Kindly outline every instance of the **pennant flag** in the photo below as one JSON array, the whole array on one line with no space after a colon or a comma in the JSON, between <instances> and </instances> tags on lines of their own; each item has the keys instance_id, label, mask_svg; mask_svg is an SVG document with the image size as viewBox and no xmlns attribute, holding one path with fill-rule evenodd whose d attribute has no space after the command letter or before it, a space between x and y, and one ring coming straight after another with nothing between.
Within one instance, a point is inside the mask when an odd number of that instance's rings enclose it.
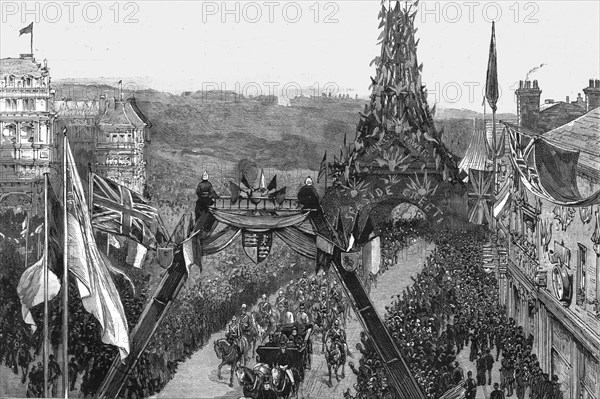
<instances>
[{"instance_id":1,"label":"pennant flag","mask_svg":"<svg viewBox=\"0 0 600 399\"><path fill-rule=\"evenodd\" d=\"M495 24L492 20L492 33L489 52L488 67L487 71L486 84L486 92L485 96L489 104L493 111L496 111L497 107L496 105L499 97L498 79L497 72L496 40L495 37Z\"/></svg>"},{"instance_id":2,"label":"pennant flag","mask_svg":"<svg viewBox=\"0 0 600 399\"><path fill-rule=\"evenodd\" d=\"M17 288L17 292L22 305L22 316L25 323L31 325L33 333L37 328L30 311L31 308L44 302L44 267L45 255L39 261L25 270L20 279ZM48 299L51 300L59 293L61 285L59 280L55 273L48 269Z\"/></svg>"},{"instance_id":3,"label":"pennant flag","mask_svg":"<svg viewBox=\"0 0 600 399\"><path fill-rule=\"evenodd\" d=\"M69 269L77 279L77 284L84 308L96 318L100 324L102 329L101 336L104 343L117 346L122 360L129 354L128 324L119 294L109 273L123 273L113 267L107 257L99 251L95 239L85 193L77 169L68 141L66 147L67 166L71 179L68 186L69 197L68 199L70 211L68 215L68 227Z\"/></svg>"},{"instance_id":4,"label":"pennant flag","mask_svg":"<svg viewBox=\"0 0 600 399\"><path fill-rule=\"evenodd\" d=\"M109 179L103 178L96 174L92 174L93 184L93 214L92 223L95 228L107 232L128 237L148 247L156 248L157 244L155 235L159 225L157 209L149 205L147 200L140 195Z\"/></svg>"},{"instance_id":5,"label":"pennant flag","mask_svg":"<svg viewBox=\"0 0 600 399\"><path fill-rule=\"evenodd\" d=\"M19 30L20 36L24 34L31 33L33 32L33 22L27 26Z\"/></svg>"},{"instance_id":6,"label":"pennant flag","mask_svg":"<svg viewBox=\"0 0 600 399\"><path fill-rule=\"evenodd\" d=\"M267 191L275 190L277 187L277 175L275 175L272 179L267 187Z\"/></svg>"},{"instance_id":7,"label":"pennant flag","mask_svg":"<svg viewBox=\"0 0 600 399\"><path fill-rule=\"evenodd\" d=\"M249 183L246 178L246 176L243 176L241 182L245 187L247 189L253 188L252 187Z\"/></svg>"},{"instance_id":8,"label":"pennant flag","mask_svg":"<svg viewBox=\"0 0 600 399\"><path fill-rule=\"evenodd\" d=\"M325 151L322 161L321 161L319 170L317 178L317 183L319 183L322 177L326 177L328 173L327 156L327 152Z\"/></svg>"},{"instance_id":9,"label":"pennant flag","mask_svg":"<svg viewBox=\"0 0 600 399\"><path fill-rule=\"evenodd\" d=\"M261 173L259 183L259 190L263 190L266 189L266 185L264 171L265 170L261 169Z\"/></svg>"},{"instance_id":10,"label":"pennant flag","mask_svg":"<svg viewBox=\"0 0 600 399\"><path fill-rule=\"evenodd\" d=\"M136 245L137 249L135 258L133 263L133 267L140 269L144 263L147 253L147 248L142 245L138 243L136 243Z\"/></svg>"},{"instance_id":11,"label":"pennant flag","mask_svg":"<svg viewBox=\"0 0 600 399\"><path fill-rule=\"evenodd\" d=\"M273 193L269 194L269 198L273 199L278 205L280 205L284 202L286 194L286 187L284 187L279 190Z\"/></svg>"},{"instance_id":12,"label":"pennant flag","mask_svg":"<svg viewBox=\"0 0 600 399\"><path fill-rule=\"evenodd\" d=\"M202 254L201 241L201 235L197 234L183 242L182 245L183 254L186 268L189 275L191 265L196 265L202 272L201 259Z\"/></svg>"},{"instance_id":13,"label":"pennant flag","mask_svg":"<svg viewBox=\"0 0 600 399\"><path fill-rule=\"evenodd\" d=\"M184 213L175 227L169 241L175 244L179 244L189 237L192 232L194 228L194 219L195 217L193 208L190 208Z\"/></svg>"},{"instance_id":14,"label":"pennant flag","mask_svg":"<svg viewBox=\"0 0 600 399\"><path fill-rule=\"evenodd\" d=\"M144 262L147 252L147 248L139 243L133 241L129 241L127 249L128 251L126 259L126 262L136 268L140 269Z\"/></svg>"},{"instance_id":15,"label":"pennant flag","mask_svg":"<svg viewBox=\"0 0 600 399\"><path fill-rule=\"evenodd\" d=\"M118 249L122 248L120 243L112 234L108 233L107 232L109 246L110 245Z\"/></svg>"},{"instance_id":16,"label":"pennant flag","mask_svg":"<svg viewBox=\"0 0 600 399\"><path fill-rule=\"evenodd\" d=\"M229 183L231 195L231 200L230 198L231 204L235 204L238 200L240 196L240 190L239 186L234 183L230 181Z\"/></svg>"}]
</instances>

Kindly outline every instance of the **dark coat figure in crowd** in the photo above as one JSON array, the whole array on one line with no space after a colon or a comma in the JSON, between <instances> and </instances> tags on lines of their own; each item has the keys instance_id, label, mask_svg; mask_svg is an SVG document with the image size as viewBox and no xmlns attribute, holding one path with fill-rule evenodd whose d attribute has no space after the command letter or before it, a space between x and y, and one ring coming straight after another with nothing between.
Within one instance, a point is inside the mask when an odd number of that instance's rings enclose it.
<instances>
[{"instance_id":1,"label":"dark coat figure in crowd","mask_svg":"<svg viewBox=\"0 0 600 399\"><path fill-rule=\"evenodd\" d=\"M486 361L484 357L485 356L480 355L477 360L476 362L477 380L477 384L478 386L482 386L486 385L485 379L486 367Z\"/></svg>"},{"instance_id":2,"label":"dark coat figure in crowd","mask_svg":"<svg viewBox=\"0 0 600 399\"><path fill-rule=\"evenodd\" d=\"M319 196L316 189L313 185L313 180L308 176L305 181L305 185L301 187L297 194L298 200L298 204L304 209L320 209L320 203Z\"/></svg>"},{"instance_id":3,"label":"dark coat figure in crowd","mask_svg":"<svg viewBox=\"0 0 600 399\"><path fill-rule=\"evenodd\" d=\"M467 379L464 384L463 386L466 390L465 395L465 399L475 399L476 395L477 387L477 385L472 377L472 371L468 371L467 375Z\"/></svg>"},{"instance_id":4,"label":"dark coat figure in crowd","mask_svg":"<svg viewBox=\"0 0 600 399\"><path fill-rule=\"evenodd\" d=\"M525 374L520 370L518 371L517 371L515 380L516 384L516 393L517 399L524 399L527 382L527 380ZM510 397L512 393L512 388L508 392Z\"/></svg>"},{"instance_id":5,"label":"dark coat figure in crowd","mask_svg":"<svg viewBox=\"0 0 600 399\"><path fill-rule=\"evenodd\" d=\"M76 361L75 357L72 357L68 365L68 369L69 382L70 386L69 390L74 390L79 370L79 366Z\"/></svg>"},{"instance_id":6,"label":"dark coat figure in crowd","mask_svg":"<svg viewBox=\"0 0 600 399\"><path fill-rule=\"evenodd\" d=\"M51 394L53 397L57 395L58 384L59 378L62 374L60 367L57 361L55 360L54 355L51 354L49 357L48 368L48 378L49 390L51 390Z\"/></svg>"},{"instance_id":7,"label":"dark coat figure in crowd","mask_svg":"<svg viewBox=\"0 0 600 399\"><path fill-rule=\"evenodd\" d=\"M458 385L464 378L464 373L462 368L460 367L458 362L454 362L455 367L452 373L452 379L455 385Z\"/></svg>"},{"instance_id":8,"label":"dark coat figure in crowd","mask_svg":"<svg viewBox=\"0 0 600 399\"><path fill-rule=\"evenodd\" d=\"M205 171L202 176L202 181L197 185L196 193L198 198L196 202L195 213L195 220L198 220L203 211L207 211L214 203L214 199L221 198L215 191L212 184L208 179L209 179L208 173Z\"/></svg>"},{"instance_id":9,"label":"dark coat figure in crowd","mask_svg":"<svg viewBox=\"0 0 600 399\"><path fill-rule=\"evenodd\" d=\"M494 392L493 390L490 396L490 399L505 399L505 396L503 391L499 389L499 385L498 383L494 383Z\"/></svg>"},{"instance_id":10,"label":"dark coat figure in crowd","mask_svg":"<svg viewBox=\"0 0 600 399\"><path fill-rule=\"evenodd\" d=\"M492 354L490 353L490 349L486 349L485 353L482 357L484 360L486 364L486 368L488 372L488 385L491 385L491 375L494 362L494 358Z\"/></svg>"}]
</instances>

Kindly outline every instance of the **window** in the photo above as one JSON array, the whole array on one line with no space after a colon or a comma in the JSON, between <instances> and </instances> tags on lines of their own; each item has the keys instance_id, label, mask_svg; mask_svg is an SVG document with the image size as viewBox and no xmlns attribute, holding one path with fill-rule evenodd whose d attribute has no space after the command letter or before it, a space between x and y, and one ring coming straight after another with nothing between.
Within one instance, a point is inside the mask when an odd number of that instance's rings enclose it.
<instances>
[{"instance_id":1,"label":"window","mask_svg":"<svg viewBox=\"0 0 600 399\"><path fill-rule=\"evenodd\" d=\"M587 263L586 259L587 255L587 248L583 245L579 243L578 246L577 272L576 301L577 306L585 306L586 291L587 271Z\"/></svg>"}]
</instances>

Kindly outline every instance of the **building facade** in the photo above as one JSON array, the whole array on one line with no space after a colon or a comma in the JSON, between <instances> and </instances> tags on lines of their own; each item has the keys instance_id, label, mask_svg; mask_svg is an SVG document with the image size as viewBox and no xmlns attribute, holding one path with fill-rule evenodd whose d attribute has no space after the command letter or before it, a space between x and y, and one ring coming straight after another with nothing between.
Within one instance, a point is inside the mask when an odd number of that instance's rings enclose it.
<instances>
[{"instance_id":1,"label":"building facade","mask_svg":"<svg viewBox=\"0 0 600 399\"><path fill-rule=\"evenodd\" d=\"M564 125L540 134L535 132L539 124L535 110L526 109L526 104L536 103L532 98L539 89L538 85L525 85L517 91L517 97L526 92L519 104L519 126L512 129L514 145L502 160L510 186L510 201L498 218L498 232L500 248L499 272L501 284L501 299L507 307L509 315L536 337L534 345L542 369L549 374L558 376L565 399L600 399L600 193L600 104L593 109L597 81L592 81L586 91L586 113Z\"/></svg>"},{"instance_id":2,"label":"building facade","mask_svg":"<svg viewBox=\"0 0 600 399\"><path fill-rule=\"evenodd\" d=\"M58 129L67 128L69 140L81 176L87 175L88 167L100 175L111 179L123 185L136 192L143 194L146 187L146 172L147 154L146 147L149 142L151 123L139 109L134 98L126 99L110 98L102 96L98 100L78 101L71 101L63 100L54 102L54 107L57 115L56 124Z\"/></svg>"},{"instance_id":3,"label":"building facade","mask_svg":"<svg viewBox=\"0 0 600 399\"><path fill-rule=\"evenodd\" d=\"M57 155L57 151L54 124L54 115L52 111L53 93L50 87L50 74L45 59L43 64L37 63L32 54L21 54L20 58L5 58L0 61L0 207L37 207L45 173L53 173Z\"/></svg>"}]
</instances>

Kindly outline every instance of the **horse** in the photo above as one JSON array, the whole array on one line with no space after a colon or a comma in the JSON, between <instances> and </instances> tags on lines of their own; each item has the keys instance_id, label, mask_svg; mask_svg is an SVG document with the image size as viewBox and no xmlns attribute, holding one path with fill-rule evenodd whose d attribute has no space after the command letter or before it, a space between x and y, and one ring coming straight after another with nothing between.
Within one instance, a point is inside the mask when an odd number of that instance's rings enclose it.
<instances>
[{"instance_id":1,"label":"horse","mask_svg":"<svg viewBox=\"0 0 600 399\"><path fill-rule=\"evenodd\" d=\"M216 354L218 358L222 360L218 367L218 371L217 375L219 380L223 379L222 378L221 373L221 368L225 365L230 365L231 373L229 386L233 388L233 376L236 365L242 360L243 356L243 352L238 344L231 344L225 339L221 338L214 342L214 349Z\"/></svg>"},{"instance_id":2,"label":"horse","mask_svg":"<svg viewBox=\"0 0 600 399\"><path fill-rule=\"evenodd\" d=\"M253 312L252 315L255 321L258 335L258 339L261 345L267 336L268 331L270 326L270 312L266 313L260 312Z\"/></svg>"},{"instance_id":3,"label":"horse","mask_svg":"<svg viewBox=\"0 0 600 399\"><path fill-rule=\"evenodd\" d=\"M272 307L269 316L269 325L263 337L264 342L264 338L272 334L276 331L277 325L281 323L281 312L276 307Z\"/></svg>"},{"instance_id":4,"label":"horse","mask_svg":"<svg viewBox=\"0 0 600 399\"><path fill-rule=\"evenodd\" d=\"M329 379L328 383L331 388L332 386L332 369L333 367L337 382L340 382L340 377L338 377L338 370L341 365L342 369L341 378L345 378L345 373L344 373L346 358L344 347L342 343L337 340L335 340L326 351L325 357L326 359L329 375Z\"/></svg>"},{"instance_id":5,"label":"horse","mask_svg":"<svg viewBox=\"0 0 600 399\"><path fill-rule=\"evenodd\" d=\"M243 396L254 399L276 399L277 397L275 392L269 389L265 389L263 380L263 383L255 371L247 367L243 367L238 365L235 370L236 376L240 385L243 387Z\"/></svg>"},{"instance_id":6,"label":"horse","mask_svg":"<svg viewBox=\"0 0 600 399\"><path fill-rule=\"evenodd\" d=\"M300 379L300 375L297 369L293 367L291 368L293 376L294 376L295 386L292 383L286 371L280 367L272 367L272 389L276 394L278 399L288 399L291 395L297 398L299 389Z\"/></svg>"}]
</instances>

